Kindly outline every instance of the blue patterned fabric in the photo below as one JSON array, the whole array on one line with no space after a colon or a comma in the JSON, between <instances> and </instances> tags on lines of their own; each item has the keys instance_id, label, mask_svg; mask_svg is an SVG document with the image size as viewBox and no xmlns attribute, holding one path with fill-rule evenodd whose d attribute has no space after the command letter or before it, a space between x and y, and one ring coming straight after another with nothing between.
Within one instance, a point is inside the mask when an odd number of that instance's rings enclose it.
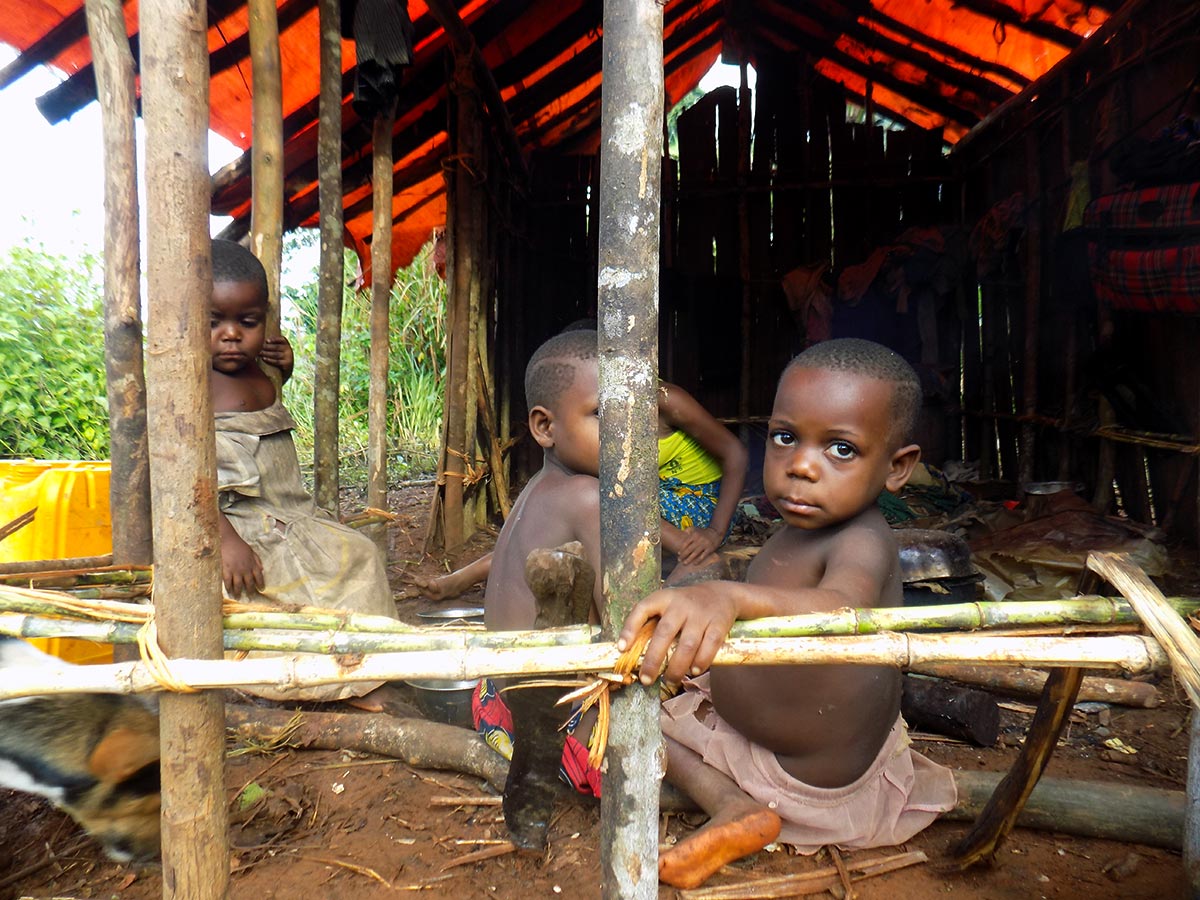
<instances>
[{"instance_id":1,"label":"blue patterned fabric","mask_svg":"<svg viewBox=\"0 0 1200 900\"><path fill-rule=\"evenodd\" d=\"M707 527L711 522L718 500L721 484L721 480L699 485L686 484L675 478L661 480L659 493L660 507L660 514L663 519L681 529Z\"/></svg>"}]
</instances>

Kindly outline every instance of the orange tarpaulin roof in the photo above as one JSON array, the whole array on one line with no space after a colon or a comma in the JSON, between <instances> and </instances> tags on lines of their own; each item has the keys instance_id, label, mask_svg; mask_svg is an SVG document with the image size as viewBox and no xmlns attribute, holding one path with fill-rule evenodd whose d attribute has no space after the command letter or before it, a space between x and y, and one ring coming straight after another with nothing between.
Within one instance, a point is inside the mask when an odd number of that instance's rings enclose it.
<instances>
[{"instance_id":1,"label":"orange tarpaulin roof","mask_svg":"<svg viewBox=\"0 0 1200 900\"><path fill-rule=\"evenodd\" d=\"M800 5L784 0L744 0L731 21L724 0L669 0L664 9L664 66L668 103L676 102L692 89L732 39L732 49L752 62L763 53L804 53L820 74L845 86L853 97L870 98L878 112L922 128L938 130L951 145L993 109L1047 71L1104 22L1119 2L1088 3L1072 0L818 0ZM598 0L471 0L457 5L496 81L522 150L566 145L576 152L599 147L602 5ZM447 151L446 35L420 0L407 4L416 32L413 64L405 72L394 132L393 252L396 265L406 265L446 216L441 161ZM316 225L316 126L319 65L317 0L279 0L280 46L284 90L286 226ZM68 116L95 96L82 0L0 0L0 39L24 52L0 74L2 88L36 64L47 63L64 72L65 82L38 102L51 121ZM209 0L212 128L245 150L250 145L251 107L246 8L240 0ZM343 171L347 237L362 252L371 236L369 123L361 122L349 103L355 59L353 42L343 41ZM213 212L233 216L230 235L244 234L249 222L249 153L214 177ZM130 40L137 42L138 0L124 5Z\"/></svg>"}]
</instances>

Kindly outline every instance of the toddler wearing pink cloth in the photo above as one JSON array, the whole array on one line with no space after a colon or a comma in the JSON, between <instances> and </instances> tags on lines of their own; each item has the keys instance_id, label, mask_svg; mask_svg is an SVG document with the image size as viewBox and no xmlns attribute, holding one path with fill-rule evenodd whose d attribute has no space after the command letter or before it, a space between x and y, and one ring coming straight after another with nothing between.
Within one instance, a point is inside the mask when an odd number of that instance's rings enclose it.
<instances>
[{"instance_id":1,"label":"toddler wearing pink cloth","mask_svg":"<svg viewBox=\"0 0 1200 900\"><path fill-rule=\"evenodd\" d=\"M651 684L661 670L668 685L695 678L683 695L666 703L661 718L667 749L666 779L686 793L710 816L709 822L660 855L659 880L679 888L695 888L725 864L781 839L811 853L824 844L861 848L893 845L908 839L956 802L952 774L911 751L900 715L901 672L886 665L811 664L710 666L735 621L861 607L899 606L903 599L897 542L875 501L883 490L896 492L906 483L921 454L910 438L921 403L921 386L911 366L891 350L866 340L844 339L818 343L791 361L780 379L769 424L763 471L764 489L785 523L757 554L743 582L708 582L655 591L636 605L625 620L618 644L625 650L645 623L657 620L640 669L642 683Z\"/></svg>"}]
</instances>

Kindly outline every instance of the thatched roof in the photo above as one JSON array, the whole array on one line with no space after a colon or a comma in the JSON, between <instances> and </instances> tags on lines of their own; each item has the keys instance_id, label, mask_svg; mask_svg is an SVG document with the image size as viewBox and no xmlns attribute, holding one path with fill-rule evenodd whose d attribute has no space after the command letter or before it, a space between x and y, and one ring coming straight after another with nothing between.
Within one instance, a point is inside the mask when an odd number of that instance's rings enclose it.
<instances>
[{"instance_id":1,"label":"thatched roof","mask_svg":"<svg viewBox=\"0 0 1200 900\"><path fill-rule=\"evenodd\" d=\"M1120 0L1086 3L1076 0L838 0L670 0L665 5L664 54L668 104L687 95L721 54L751 62L770 54L804 55L820 76L842 84L851 98L869 94L877 112L922 128L939 130L951 145L1004 101L1022 90L1070 52L1107 19ZM549 147L592 153L599 145L602 3L592 0L454 0L497 83L522 152ZM395 129L394 255L397 265L408 261L446 217L441 163L447 148L448 38L422 0L409 0L416 33L415 60L405 74ZM0 73L0 89L38 64L47 63L63 71L66 80L37 100L42 113L52 122L66 118L96 98L82 0L0 0L0 38L24 52ZM315 0L282 0L278 5L284 92L286 226L316 225L318 18ZM237 0L209 0L212 128L244 149L250 144L251 106L246 7ZM359 120L349 103L355 62L354 44L343 44L344 205L348 239L361 251L371 236L370 125ZM213 211L232 216L231 236L247 231L250 212L249 152L214 176ZM124 5L131 45L137 53L137 1Z\"/></svg>"}]
</instances>

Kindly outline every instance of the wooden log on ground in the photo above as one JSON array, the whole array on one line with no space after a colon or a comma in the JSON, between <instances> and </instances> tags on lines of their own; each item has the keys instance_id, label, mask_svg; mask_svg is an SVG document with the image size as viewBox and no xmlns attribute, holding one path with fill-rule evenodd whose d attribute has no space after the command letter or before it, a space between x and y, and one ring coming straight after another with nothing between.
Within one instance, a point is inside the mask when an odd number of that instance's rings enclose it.
<instances>
[{"instance_id":1,"label":"wooden log on ground","mask_svg":"<svg viewBox=\"0 0 1200 900\"><path fill-rule=\"evenodd\" d=\"M986 692L958 686L936 679L909 676L904 677L901 711L909 726L970 742L978 746L994 746L999 734L999 708L995 700Z\"/></svg>"},{"instance_id":2,"label":"wooden log on ground","mask_svg":"<svg viewBox=\"0 0 1200 900\"><path fill-rule=\"evenodd\" d=\"M208 313L211 297L210 180L208 166L209 76L206 5L184 0L147 0L139 5L141 32L141 82L146 141L147 287L149 309L146 353L147 413L158 602L156 612L160 646L167 656L218 659L222 656L220 544L218 534L214 419L206 375L211 365ZM229 870L226 800L224 794L224 720L220 693L166 695L161 699L163 900L223 900L228 896Z\"/></svg>"},{"instance_id":3,"label":"wooden log on ground","mask_svg":"<svg viewBox=\"0 0 1200 900\"><path fill-rule=\"evenodd\" d=\"M995 667L959 664L933 664L916 667L913 672L977 686L1000 693L1035 697L1040 695L1048 675L1043 671L1018 667ZM1157 686L1148 683L1096 676L1085 676L1076 702L1104 702L1139 708L1154 708L1162 703Z\"/></svg>"},{"instance_id":4,"label":"wooden log on ground","mask_svg":"<svg viewBox=\"0 0 1200 900\"><path fill-rule=\"evenodd\" d=\"M0 575L32 573L42 573L54 571L64 571L101 568L113 565L113 558L110 554L104 556L68 558L48 560L5 562L0 564Z\"/></svg>"},{"instance_id":5,"label":"wooden log on ground","mask_svg":"<svg viewBox=\"0 0 1200 900\"><path fill-rule=\"evenodd\" d=\"M1028 798L1016 822L1018 826L1081 836L1121 841L1178 850L1183 837L1185 797L1184 792L1109 782L1102 783L1047 777L1041 779ZM940 817L945 820L968 821L978 816L1004 776L1000 773L955 769L954 775L959 797L955 808Z\"/></svg>"},{"instance_id":6,"label":"wooden log on ground","mask_svg":"<svg viewBox=\"0 0 1200 900\"><path fill-rule=\"evenodd\" d=\"M415 767L452 770L482 778L497 791L503 790L509 763L481 739L474 731L417 718L402 718L379 714L317 712L304 712L299 726L288 735L287 744L297 748L330 750L351 749L397 758ZM229 704L226 708L226 725L242 738L252 738L257 741L272 741L288 726L296 713L291 710Z\"/></svg>"},{"instance_id":7,"label":"wooden log on ground","mask_svg":"<svg viewBox=\"0 0 1200 900\"><path fill-rule=\"evenodd\" d=\"M1040 780L1017 821L1017 826L1080 836L1121 841L1178 850L1183 835L1185 798L1183 792L1139 786L1048 777ZM330 750L347 749L394 757L416 767L450 770L481 778L499 792L503 787L509 764L469 730L418 719L359 713L304 712L300 726L289 736L287 744L301 749ZM226 708L226 724L240 737L263 741L273 741L292 721L295 711L230 704ZM954 775L959 797L955 808L940 817L949 821L968 821L977 816L1003 776L993 772L955 770ZM686 797L664 790L663 808L684 811L695 808Z\"/></svg>"}]
</instances>

